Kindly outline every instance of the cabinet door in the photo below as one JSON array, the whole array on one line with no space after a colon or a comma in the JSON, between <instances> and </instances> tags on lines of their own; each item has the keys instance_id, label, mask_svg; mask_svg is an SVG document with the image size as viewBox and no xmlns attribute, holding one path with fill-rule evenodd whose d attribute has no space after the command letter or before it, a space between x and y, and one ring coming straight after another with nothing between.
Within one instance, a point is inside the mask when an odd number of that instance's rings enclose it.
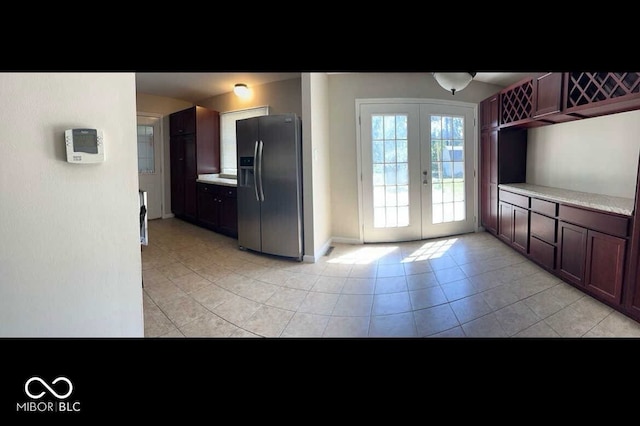
<instances>
[{"instance_id":1,"label":"cabinet door","mask_svg":"<svg viewBox=\"0 0 640 426\"><path fill-rule=\"evenodd\" d=\"M550 114L561 112L562 77L562 73L548 73L534 79L534 111L533 116L536 118Z\"/></svg>"},{"instance_id":2,"label":"cabinet door","mask_svg":"<svg viewBox=\"0 0 640 426\"><path fill-rule=\"evenodd\" d=\"M222 202L220 205L220 222L219 224L223 232L232 236L237 236L237 224L238 220L237 213L237 192L236 188L225 187L220 189L222 189L220 198Z\"/></svg>"},{"instance_id":3,"label":"cabinet door","mask_svg":"<svg viewBox=\"0 0 640 426\"><path fill-rule=\"evenodd\" d=\"M557 265L559 275L576 284L583 286L584 284L587 240L587 229L567 223L559 221L558 228L558 238Z\"/></svg>"},{"instance_id":4,"label":"cabinet door","mask_svg":"<svg viewBox=\"0 0 640 426\"><path fill-rule=\"evenodd\" d=\"M499 202L498 209L498 234L501 239L510 244L512 243L513 239L513 206L510 204L502 202Z\"/></svg>"},{"instance_id":5,"label":"cabinet door","mask_svg":"<svg viewBox=\"0 0 640 426\"><path fill-rule=\"evenodd\" d=\"M529 211L520 207L513 206L513 236L512 245L518 250L524 253L528 253L529 241Z\"/></svg>"},{"instance_id":6,"label":"cabinet door","mask_svg":"<svg viewBox=\"0 0 640 426\"><path fill-rule=\"evenodd\" d=\"M216 187L215 185L201 183L197 183L198 193L198 208L197 206L198 214L198 222L210 227L214 227L218 226L218 203Z\"/></svg>"},{"instance_id":7,"label":"cabinet door","mask_svg":"<svg viewBox=\"0 0 640 426\"><path fill-rule=\"evenodd\" d=\"M170 128L170 136L179 135L195 133L196 129L196 107L191 107L186 109L170 114L169 120Z\"/></svg>"},{"instance_id":8,"label":"cabinet door","mask_svg":"<svg viewBox=\"0 0 640 426\"><path fill-rule=\"evenodd\" d=\"M182 136L170 137L170 165L171 199L171 209L175 216L182 216L184 213L184 189L185 185L184 176L185 161L184 154L184 140Z\"/></svg>"},{"instance_id":9,"label":"cabinet door","mask_svg":"<svg viewBox=\"0 0 640 426\"><path fill-rule=\"evenodd\" d=\"M481 130L486 130L498 127L499 123L499 96L500 95L496 94L482 101L480 105L481 113Z\"/></svg>"},{"instance_id":10,"label":"cabinet door","mask_svg":"<svg viewBox=\"0 0 640 426\"><path fill-rule=\"evenodd\" d=\"M197 190L196 181L198 177L196 150L196 142L194 133L182 136L184 143L184 216L189 219L196 220L197 216Z\"/></svg>"},{"instance_id":11,"label":"cabinet door","mask_svg":"<svg viewBox=\"0 0 640 426\"><path fill-rule=\"evenodd\" d=\"M488 231L494 234L496 233L496 218L492 215L491 202L492 204L490 179L491 173L491 141L489 132L481 132L481 156L480 160L481 164L481 173L480 180L481 184L480 188L481 192L481 223L485 228Z\"/></svg>"},{"instance_id":12,"label":"cabinet door","mask_svg":"<svg viewBox=\"0 0 640 426\"><path fill-rule=\"evenodd\" d=\"M624 264L626 244L626 240L598 232L589 230L587 234L587 242L586 263L585 284L587 288L605 299L616 304L621 303L621 298L624 268Z\"/></svg>"}]
</instances>

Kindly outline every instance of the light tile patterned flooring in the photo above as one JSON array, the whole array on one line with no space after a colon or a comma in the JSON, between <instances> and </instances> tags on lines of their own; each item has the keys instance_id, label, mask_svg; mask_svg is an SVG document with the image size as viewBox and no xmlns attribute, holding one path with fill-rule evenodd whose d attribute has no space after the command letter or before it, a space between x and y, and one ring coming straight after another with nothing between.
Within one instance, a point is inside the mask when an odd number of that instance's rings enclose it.
<instances>
[{"instance_id":1,"label":"light tile patterned flooring","mask_svg":"<svg viewBox=\"0 0 640 426\"><path fill-rule=\"evenodd\" d=\"M149 246L142 246L145 337L204 337L221 338L244 337L294 338L439 337L565 337L640 337L640 324L556 278L487 233L480 233L396 244L334 245L333 250L316 263L305 263L239 250L236 240L174 218L149 221Z\"/></svg>"}]
</instances>

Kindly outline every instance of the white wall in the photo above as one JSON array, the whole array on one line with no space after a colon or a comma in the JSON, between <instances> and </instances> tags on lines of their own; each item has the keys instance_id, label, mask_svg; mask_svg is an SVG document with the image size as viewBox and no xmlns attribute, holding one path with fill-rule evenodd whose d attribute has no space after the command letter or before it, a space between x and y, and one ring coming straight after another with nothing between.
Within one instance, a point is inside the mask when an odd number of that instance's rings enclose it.
<instances>
[{"instance_id":1,"label":"white wall","mask_svg":"<svg viewBox=\"0 0 640 426\"><path fill-rule=\"evenodd\" d=\"M0 73L0 227L0 337L140 337L144 336L141 278L141 259L139 238L135 79L133 73ZM80 165L66 162L64 130L75 127L103 128L105 140L105 163Z\"/></svg>"},{"instance_id":2,"label":"white wall","mask_svg":"<svg viewBox=\"0 0 640 426\"><path fill-rule=\"evenodd\" d=\"M635 190L640 148L640 111L632 111L623 113L528 129L527 170L526 179L528 183L594 193L631 198L635 198Z\"/></svg>"},{"instance_id":3,"label":"white wall","mask_svg":"<svg viewBox=\"0 0 640 426\"><path fill-rule=\"evenodd\" d=\"M473 81L463 90L453 95L439 86L430 73L350 73L329 75L329 98L330 144L332 228L332 235L336 241L353 242L359 241L358 189L357 173L355 100L369 98L410 98L441 99L477 103L500 90L499 86Z\"/></svg>"},{"instance_id":4,"label":"white wall","mask_svg":"<svg viewBox=\"0 0 640 426\"><path fill-rule=\"evenodd\" d=\"M328 78L325 73L303 73L302 78L303 134L303 169L304 179L303 183L304 203L305 261L317 261L327 250L331 242L331 215L330 192L331 170L330 165L329 120Z\"/></svg>"}]
</instances>

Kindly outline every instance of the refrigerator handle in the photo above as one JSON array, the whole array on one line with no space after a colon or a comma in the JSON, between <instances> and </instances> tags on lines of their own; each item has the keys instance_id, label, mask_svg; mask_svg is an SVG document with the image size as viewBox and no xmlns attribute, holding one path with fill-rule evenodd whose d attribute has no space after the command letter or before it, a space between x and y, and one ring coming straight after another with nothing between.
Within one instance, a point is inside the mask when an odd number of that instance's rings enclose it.
<instances>
[{"instance_id":1,"label":"refrigerator handle","mask_svg":"<svg viewBox=\"0 0 640 426\"><path fill-rule=\"evenodd\" d=\"M260 140L259 145L259 156L258 169L260 192L260 200L258 201L264 201L263 185L262 178L262 170L263 148L263 144L262 140Z\"/></svg>"},{"instance_id":2,"label":"refrigerator handle","mask_svg":"<svg viewBox=\"0 0 640 426\"><path fill-rule=\"evenodd\" d=\"M258 155L258 141L255 142L254 151L253 173L254 181L254 188L257 202L258 201L260 201L259 197L258 188L257 175Z\"/></svg>"}]
</instances>

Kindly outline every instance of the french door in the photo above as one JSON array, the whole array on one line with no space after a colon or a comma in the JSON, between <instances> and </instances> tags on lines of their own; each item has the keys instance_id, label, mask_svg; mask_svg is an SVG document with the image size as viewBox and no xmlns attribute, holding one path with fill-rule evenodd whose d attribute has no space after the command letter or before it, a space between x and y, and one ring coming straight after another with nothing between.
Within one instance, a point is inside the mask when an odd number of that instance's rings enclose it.
<instances>
[{"instance_id":1,"label":"french door","mask_svg":"<svg viewBox=\"0 0 640 426\"><path fill-rule=\"evenodd\" d=\"M359 102L360 130L359 143L361 158L363 241L370 242L409 241L470 232L474 231L474 120L475 106L455 105L426 102L397 103Z\"/></svg>"}]
</instances>

